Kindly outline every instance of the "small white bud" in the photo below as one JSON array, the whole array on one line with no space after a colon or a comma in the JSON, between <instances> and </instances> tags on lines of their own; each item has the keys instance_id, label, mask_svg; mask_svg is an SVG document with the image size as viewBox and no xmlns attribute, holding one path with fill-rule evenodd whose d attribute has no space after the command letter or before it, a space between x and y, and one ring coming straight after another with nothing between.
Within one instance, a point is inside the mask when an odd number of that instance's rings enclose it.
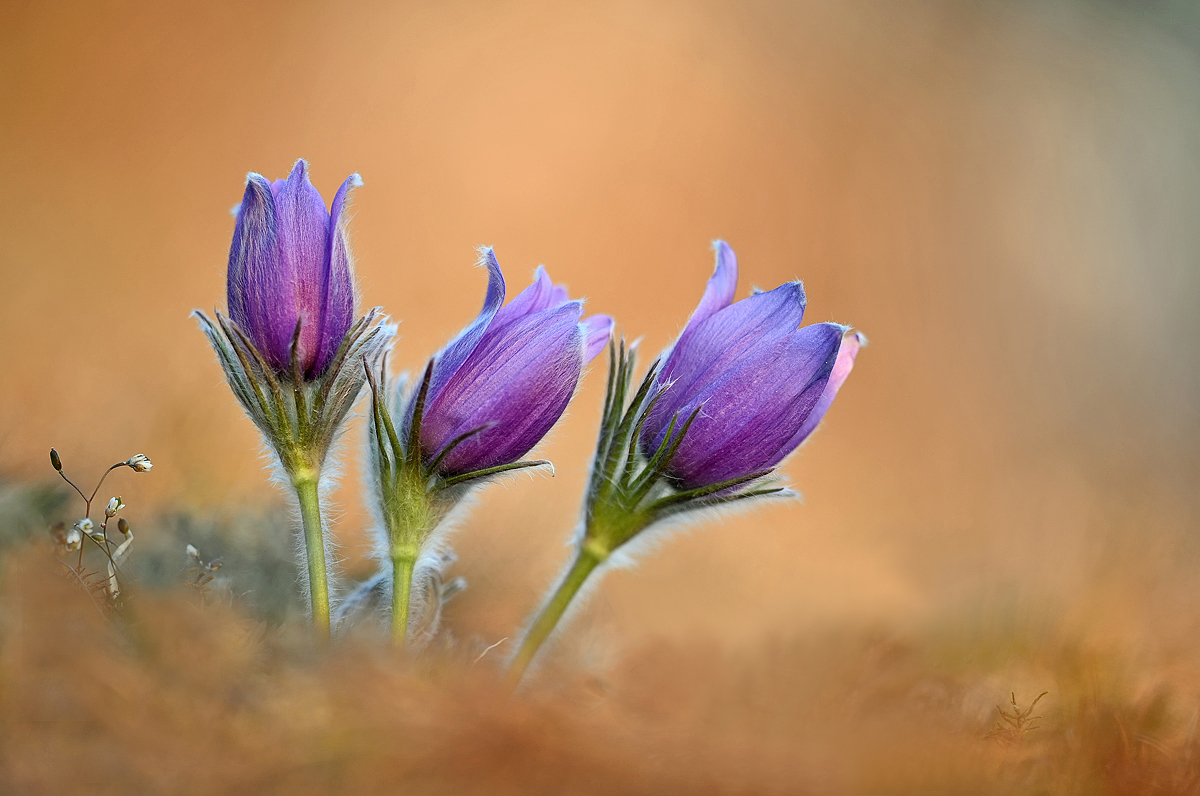
<instances>
[{"instance_id":1,"label":"small white bud","mask_svg":"<svg viewBox=\"0 0 1200 796\"><path fill-rule=\"evenodd\" d=\"M136 472L142 473L150 471L153 465L148 457L143 454L135 454L124 463Z\"/></svg>"},{"instance_id":2,"label":"small white bud","mask_svg":"<svg viewBox=\"0 0 1200 796\"><path fill-rule=\"evenodd\" d=\"M185 552L189 563L198 562L199 558L199 552L197 548L191 544L187 544Z\"/></svg>"},{"instance_id":3,"label":"small white bud","mask_svg":"<svg viewBox=\"0 0 1200 796\"><path fill-rule=\"evenodd\" d=\"M89 518L83 518L76 523L73 528L79 531L81 535L84 534L98 540L104 539L104 531L96 527L93 521ZM82 535L80 539L82 542Z\"/></svg>"},{"instance_id":4,"label":"small white bud","mask_svg":"<svg viewBox=\"0 0 1200 796\"><path fill-rule=\"evenodd\" d=\"M118 512L126 507L119 496L117 497L112 497L105 508L105 515L108 519L114 517Z\"/></svg>"},{"instance_id":5,"label":"small white bud","mask_svg":"<svg viewBox=\"0 0 1200 796\"><path fill-rule=\"evenodd\" d=\"M82 534L77 525L66 531L64 545L67 551L72 551L79 549L82 543Z\"/></svg>"}]
</instances>

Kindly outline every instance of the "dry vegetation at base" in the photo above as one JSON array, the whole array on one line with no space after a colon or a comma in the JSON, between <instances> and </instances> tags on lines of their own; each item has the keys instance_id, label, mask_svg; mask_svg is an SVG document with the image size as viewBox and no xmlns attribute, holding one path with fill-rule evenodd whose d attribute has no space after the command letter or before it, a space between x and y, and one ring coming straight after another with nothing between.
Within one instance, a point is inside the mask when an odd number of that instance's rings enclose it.
<instances>
[{"instance_id":1,"label":"dry vegetation at base","mask_svg":"<svg viewBox=\"0 0 1200 796\"><path fill-rule=\"evenodd\" d=\"M368 637L349 638L326 652L311 648L301 623L270 624L187 589L132 594L121 616L107 619L55 563L48 545L33 543L6 555L0 611L0 792L16 794L119 793L693 794L912 793L1182 794L1200 792L1200 740L1196 739L1200 646L1190 643L1150 644L1111 622L1094 625L1042 612L1037 622L998 608L952 606L921 627L863 627L806 633L734 652L709 644L652 644L633 650L608 671L586 671L563 656L519 697L503 694L492 654L476 662L463 642L412 663ZM1038 728L1024 735L992 732L1012 689L1022 709L1044 689Z\"/></svg>"},{"instance_id":2,"label":"dry vegetation at base","mask_svg":"<svg viewBox=\"0 0 1200 796\"><path fill-rule=\"evenodd\" d=\"M880 794L1181 794L1198 792L1197 710L1200 705L1200 312L1200 18L1196 2L803 0L559 3L94 3L0 3L5 188L0 203L0 340L7 355L0 399L0 794ZM806 505L732 520L666 546L643 569L606 580L592 606L611 605L612 626L574 625L537 683L511 701L497 687L498 648L475 664L479 652L512 631L558 566L591 454L604 374L595 367L546 451L559 477L489 491L456 541L470 589L447 612L458 643L413 665L365 636L316 653L305 636L286 510L273 509L258 444L188 313L223 304L230 217L246 169L282 174L298 156L311 158L322 191L356 169L366 178L352 228L363 301L404 319L394 365L416 369L479 309L472 245L494 243L516 276L541 262L653 352L668 344L694 307L710 265L704 242L725 236L743 258L743 289L805 279L811 320L851 321L873 340L814 445L787 465ZM79 518L45 460L53 444L81 479L138 450L155 458L154 474L110 482L134 527L129 610L105 622L38 541L51 523ZM361 567L366 524L351 457L334 512L352 566ZM226 562L205 606L179 584L186 543ZM994 735L1012 693L1023 711L1044 690L1035 731Z\"/></svg>"}]
</instances>

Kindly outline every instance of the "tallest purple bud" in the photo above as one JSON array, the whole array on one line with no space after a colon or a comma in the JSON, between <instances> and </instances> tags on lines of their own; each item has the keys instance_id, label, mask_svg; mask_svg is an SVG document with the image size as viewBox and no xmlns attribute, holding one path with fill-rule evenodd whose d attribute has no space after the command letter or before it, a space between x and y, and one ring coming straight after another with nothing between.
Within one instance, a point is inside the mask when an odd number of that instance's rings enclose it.
<instances>
[{"instance_id":1,"label":"tallest purple bud","mask_svg":"<svg viewBox=\"0 0 1200 796\"><path fill-rule=\"evenodd\" d=\"M354 291L346 227L346 203L350 189L362 184L357 173L347 178L336 193L330 210L309 179L307 162L298 159L287 180L270 181L255 172L248 175L244 198L238 210L228 267L228 304L231 317L277 373L291 375L291 347L298 323L297 360L304 380L320 378L328 367L354 320Z\"/></svg>"}]
</instances>

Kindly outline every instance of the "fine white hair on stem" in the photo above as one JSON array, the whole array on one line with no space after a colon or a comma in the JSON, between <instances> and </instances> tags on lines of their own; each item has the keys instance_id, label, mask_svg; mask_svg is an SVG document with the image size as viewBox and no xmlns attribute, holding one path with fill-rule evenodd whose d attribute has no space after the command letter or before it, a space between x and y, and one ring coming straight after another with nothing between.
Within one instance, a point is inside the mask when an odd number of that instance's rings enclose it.
<instances>
[{"instance_id":1,"label":"fine white hair on stem","mask_svg":"<svg viewBox=\"0 0 1200 796\"><path fill-rule=\"evenodd\" d=\"M331 618L332 629L335 634L341 634L367 617L374 617L383 620L384 606L390 604L391 584L391 573L383 568L347 592L334 604Z\"/></svg>"},{"instance_id":2,"label":"fine white hair on stem","mask_svg":"<svg viewBox=\"0 0 1200 796\"><path fill-rule=\"evenodd\" d=\"M602 564L594 570L584 582L566 609L563 615L542 645L543 654L536 656L529 666L529 676L524 682L529 682L545 657L544 651L555 644L561 635L573 624L573 620L588 603L603 578L608 567ZM574 563L578 545L567 543L571 550L539 602L535 611L531 612L515 636L519 639L527 636L536 620L550 603L559 587L563 582ZM520 651L519 645L514 645L504 662L506 668ZM573 533L572 538L581 538L584 530L582 522Z\"/></svg>"},{"instance_id":3,"label":"fine white hair on stem","mask_svg":"<svg viewBox=\"0 0 1200 796\"><path fill-rule=\"evenodd\" d=\"M564 632L572 626L573 620L586 605L608 572L617 569L631 569L673 537L716 518L725 518L759 508L762 498L799 499L799 494L791 490L784 490L754 499L694 508L662 519L643 530L616 550L589 575L567 607L563 615L543 644L542 649L552 647ZM568 544L572 552L566 559L539 603L536 611L531 612L518 637L527 636L533 624L549 604L573 565L584 539L585 523L579 522ZM531 675L539 666L539 662L545 659L544 652L532 661L529 668ZM519 651L514 648L512 657Z\"/></svg>"},{"instance_id":4,"label":"fine white hair on stem","mask_svg":"<svg viewBox=\"0 0 1200 796\"><path fill-rule=\"evenodd\" d=\"M332 518L337 512L337 506L331 497L342 475L342 432L332 440L322 468L318 489L322 528L323 556L325 561L330 599L334 599L339 588L340 554L341 547L340 540L334 532ZM297 564L297 581L305 601L305 608L312 610L306 545L300 511L299 501L287 472L268 441L264 437L262 453L271 478L281 489L286 498L290 520L293 530L293 549ZM347 424L342 423L343 431Z\"/></svg>"},{"instance_id":5,"label":"fine white hair on stem","mask_svg":"<svg viewBox=\"0 0 1200 796\"><path fill-rule=\"evenodd\" d=\"M408 646L419 650L435 637L439 628L443 600L448 598L446 586L453 594L465 587L464 579L456 578L446 583L447 570L457 559L449 540L468 509L469 499L452 508L421 546L410 587ZM393 585L392 564L386 543L386 531L377 528L375 538L385 540L383 547L377 544L371 555L380 562L377 572L348 593L335 607L335 628L340 632L370 617L383 622L390 618Z\"/></svg>"},{"instance_id":6,"label":"fine white hair on stem","mask_svg":"<svg viewBox=\"0 0 1200 796\"><path fill-rule=\"evenodd\" d=\"M790 489L749 499L691 509L667 517L650 526L613 552L602 566L613 568L633 568L645 557L655 552L664 544L677 535L689 533L698 526L713 520L724 519L760 509L764 500L800 499L800 494Z\"/></svg>"},{"instance_id":7,"label":"fine white hair on stem","mask_svg":"<svg viewBox=\"0 0 1200 796\"><path fill-rule=\"evenodd\" d=\"M449 564L456 559L450 543L451 537L458 529L474 500L473 496L464 494L422 542L414 568L410 594L410 618L423 617L430 608L428 603L429 595L427 587L432 577L440 578ZM415 630L419 630L419 623L410 621L408 631L411 641ZM430 639L437 631L434 627L427 635Z\"/></svg>"}]
</instances>

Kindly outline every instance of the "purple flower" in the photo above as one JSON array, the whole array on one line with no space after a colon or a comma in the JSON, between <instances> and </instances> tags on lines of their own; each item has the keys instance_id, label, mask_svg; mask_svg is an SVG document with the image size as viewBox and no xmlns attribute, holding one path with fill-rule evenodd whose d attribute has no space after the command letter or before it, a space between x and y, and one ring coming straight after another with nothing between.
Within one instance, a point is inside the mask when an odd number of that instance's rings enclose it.
<instances>
[{"instance_id":1,"label":"purple flower","mask_svg":"<svg viewBox=\"0 0 1200 796\"><path fill-rule=\"evenodd\" d=\"M800 327L807 299L800 282L792 282L734 303L738 267L733 250L723 241L715 241L716 267L701 300L675 345L666 356L656 383L669 386L648 416L640 438L643 453L650 457L661 445L672 419L677 416L676 433L695 410L699 410L665 473L683 490L703 487L774 468L811 434L830 406L865 338L834 322Z\"/></svg>"},{"instance_id":2,"label":"purple flower","mask_svg":"<svg viewBox=\"0 0 1200 796\"><path fill-rule=\"evenodd\" d=\"M357 173L346 179L333 199L332 212L326 210L324 200L309 180L307 162L298 160L287 180L269 181L255 172L248 175L245 194L238 211L228 266L228 304L231 318L278 373L291 375L291 343L299 321L300 331L297 353L304 380L318 379L329 365L354 319L354 293L346 231L345 204L349 190L362 184Z\"/></svg>"},{"instance_id":3,"label":"purple flower","mask_svg":"<svg viewBox=\"0 0 1200 796\"><path fill-rule=\"evenodd\" d=\"M420 428L421 451L426 459L433 459L458 438L473 431L446 454L436 469L443 475L461 474L515 462L533 448L560 418L575 391L583 366L604 349L613 328L612 318L597 314L582 320L582 301L569 299L565 286L554 285L542 266L537 269L533 283L504 307L505 281L492 248L482 248L480 263L488 268L489 282L483 308L478 317L435 357ZM406 425L411 423L414 402L410 401Z\"/></svg>"}]
</instances>

